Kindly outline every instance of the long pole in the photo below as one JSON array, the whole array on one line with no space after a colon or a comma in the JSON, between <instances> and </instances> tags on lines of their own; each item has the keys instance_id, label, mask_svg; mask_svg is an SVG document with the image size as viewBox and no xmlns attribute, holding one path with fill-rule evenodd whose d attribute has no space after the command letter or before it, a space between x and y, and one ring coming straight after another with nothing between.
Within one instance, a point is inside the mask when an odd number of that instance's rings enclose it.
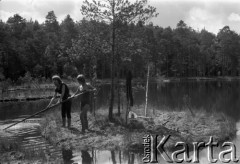
<instances>
[{"instance_id":1,"label":"long pole","mask_svg":"<svg viewBox=\"0 0 240 164\"><path fill-rule=\"evenodd\" d=\"M52 105L54 106L44 108L44 109L28 117L23 119L23 120L17 122L3 129L4 130L5 130L11 127L24 121L39 114L44 112L50 109L59 105L72 99L79 96L80 95L81 95L86 92L82 92L84 93L81 93L73 97L71 97L59 103Z\"/></svg>"},{"instance_id":2,"label":"long pole","mask_svg":"<svg viewBox=\"0 0 240 164\"><path fill-rule=\"evenodd\" d=\"M145 108L145 118L147 116L147 112L148 100L148 89L149 77L150 69L150 65L148 62L148 67L147 78L146 91L146 95Z\"/></svg>"}]
</instances>

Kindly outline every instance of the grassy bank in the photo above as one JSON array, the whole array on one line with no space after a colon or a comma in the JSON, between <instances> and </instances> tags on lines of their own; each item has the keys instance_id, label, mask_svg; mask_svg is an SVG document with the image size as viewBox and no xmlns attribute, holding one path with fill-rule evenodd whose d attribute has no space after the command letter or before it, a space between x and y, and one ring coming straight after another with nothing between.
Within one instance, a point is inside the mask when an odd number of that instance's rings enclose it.
<instances>
[{"instance_id":1,"label":"grassy bank","mask_svg":"<svg viewBox=\"0 0 240 164\"><path fill-rule=\"evenodd\" d=\"M231 139L236 133L236 126L234 120L220 113L208 113L200 109L195 109L194 116L186 110L178 111L170 111L169 109L153 110L147 114L152 118L144 119L145 118L131 119L126 126L123 113L120 117L115 115L115 123L110 123L107 118L107 110L100 109L97 112L95 117L89 113L89 122L90 128L93 132L86 133L84 135L80 133L81 127L79 115L78 113L72 113L72 119L73 125L72 129L61 128L60 112L54 112L47 115L41 126L42 135L51 142L59 146L70 147L74 149L89 149L93 148L101 150L114 150L118 149L123 150L141 150L143 147L143 137L149 134L156 134L160 136L167 135L171 135L171 139L165 144L165 148L173 148L177 141L182 141L188 143L204 141L202 142L208 142L210 136L213 136L214 141L225 141ZM138 115L143 116L143 107L139 107L134 107L133 110Z\"/></svg>"}]
</instances>

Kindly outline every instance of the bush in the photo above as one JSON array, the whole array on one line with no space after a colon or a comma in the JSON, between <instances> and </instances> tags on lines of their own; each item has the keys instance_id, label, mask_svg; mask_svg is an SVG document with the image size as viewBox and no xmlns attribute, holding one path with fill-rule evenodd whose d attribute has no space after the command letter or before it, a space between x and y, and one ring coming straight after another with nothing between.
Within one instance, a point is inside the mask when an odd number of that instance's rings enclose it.
<instances>
[{"instance_id":1,"label":"bush","mask_svg":"<svg viewBox=\"0 0 240 164\"><path fill-rule=\"evenodd\" d=\"M5 77L1 71L0 73L0 81L6 80L5 79Z\"/></svg>"},{"instance_id":2,"label":"bush","mask_svg":"<svg viewBox=\"0 0 240 164\"><path fill-rule=\"evenodd\" d=\"M10 80L8 77L8 79L1 82L0 83L0 89L1 87L3 91L8 89L12 84L11 78Z\"/></svg>"},{"instance_id":3,"label":"bush","mask_svg":"<svg viewBox=\"0 0 240 164\"><path fill-rule=\"evenodd\" d=\"M45 83L51 83L51 79L49 78L48 77L45 81L47 82Z\"/></svg>"},{"instance_id":4,"label":"bush","mask_svg":"<svg viewBox=\"0 0 240 164\"><path fill-rule=\"evenodd\" d=\"M0 68L0 81L6 80L5 79L5 77L3 73L3 68Z\"/></svg>"},{"instance_id":5,"label":"bush","mask_svg":"<svg viewBox=\"0 0 240 164\"><path fill-rule=\"evenodd\" d=\"M39 82L41 83L45 83L46 82L46 78L44 77L39 77Z\"/></svg>"},{"instance_id":6,"label":"bush","mask_svg":"<svg viewBox=\"0 0 240 164\"><path fill-rule=\"evenodd\" d=\"M73 66L68 64L68 63L64 65L64 73L67 78L67 76L76 77L77 75L77 71L76 67Z\"/></svg>"},{"instance_id":7,"label":"bush","mask_svg":"<svg viewBox=\"0 0 240 164\"><path fill-rule=\"evenodd\" d=\"M34 75L39 76L41 76L44 70L44 69L41 65L37 64L33 69L33 71Z\"/></svg>"},{"instance_id":8,"label":"bush","mask_svg":"<svg viewBox=\"0 0 240 164\"><path fill-rule=\"evenodd\" d=\"M26 72L24 76L25 77L20 77L17 82L18 84L22 84L27 87L30 87L31 85L31 83L33 79L31 76L31 73L30 72Z\"/></svg>"},{"instance_id":9,"label":"bush","mask_svg":"<svg viewBox=\"0 0 240 164\"><path fill-rule=\"evenodd\" d=\"M34 79L31 77L31 73L30 72L26 72L24 77L22 79L24 83L29 83Z\"/></svg>"}]
</instances>

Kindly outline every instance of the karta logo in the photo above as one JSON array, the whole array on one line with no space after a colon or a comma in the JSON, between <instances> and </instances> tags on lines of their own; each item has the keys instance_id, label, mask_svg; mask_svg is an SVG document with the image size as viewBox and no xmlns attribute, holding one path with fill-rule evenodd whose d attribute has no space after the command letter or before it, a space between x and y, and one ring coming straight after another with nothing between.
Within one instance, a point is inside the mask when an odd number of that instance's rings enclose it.
<instances>
[{"instance_id":1,"label":"karta logo","mask_svg":"<svg viewBox=\"0 0 240 164\"><path fill-rule=\"evenodd\" d=\"M143 146L144 144L144 153L143 162L146 163L158 163L157 155L161 155L164 160L169 163L174 163L172 162L179 163L186 162L199 163L199 152L200 148L207 148L208 152L208 161L211 163L216 163L218 160L224 163L235 162L236 164L239 160L240 159L236 157L236 146L231 142L224 142L221 146L221 148L227 148L219 153L218 155L218 159L217 159L213 157L214 147L218 147L219 146L218 142L214 142L212 135L210 138L208 143L200 142L193 142L192 145L193 149L191 153L192 153L192 158L189 157L190 152L189 149L189 145L187 143L183 142L176 142L175 147L176 148L182 148L175 151L170 154L169 154L165 151L164 146L166 144L170 137L170 135L166 136L163 136L163 137L158 144L157 138L158 140L158 135L148 135L145 137L143 137L144 141ZM230 154L230 158L226 158L228 154ZM178 157L182 154L183 156L180 158Z\"/></svg>"}]
</instances>

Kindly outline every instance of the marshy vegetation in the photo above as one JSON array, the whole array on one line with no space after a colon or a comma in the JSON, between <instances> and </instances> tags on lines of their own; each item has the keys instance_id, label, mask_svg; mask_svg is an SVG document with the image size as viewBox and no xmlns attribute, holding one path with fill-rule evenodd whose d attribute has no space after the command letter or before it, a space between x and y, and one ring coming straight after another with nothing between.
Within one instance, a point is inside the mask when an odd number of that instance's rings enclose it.
<instances>
[{"instance_id":1,"label":"marshy vegetation","mask_svg":"<svg viewBox=\"0 0 240 164\"><path fill-rule=\"evenodd\" d=\"M215 141L224 141L230 139L236 135L236 129L235 120L220 112L216 112L214 109L210 112L203 109L197 109L190 106L194 112L194 116L187 108L177 109L170 109L167 107L159 109L150 108L148 109L147 118L141 117L133 119L129 119L126 125L125 114L117 115L117 108L114 112L114 122L109 122L107 115L107 110L103 109L98 109L94 118L93 114L89 113L89 121L91 132L83 135L80 133L81 127L79 114L76 110L72 115L73 124L71 129L61 128L61 118L58 111L47 114L41 125L41 130L44 137L51 142L59 146L66 146L75 149L86 150L94 148L94 149L107 150L129 150L134 151L143 149L143 137L148 134L167 135L171 135L172 140L165 146L168 148L173 148L176 142L183 141L187 143L198 142L208 142L210 136L212 136ZM144 105L140 106L133 106L132 111L138 116L144 116Z\"/></svg>"}]
</instances>

